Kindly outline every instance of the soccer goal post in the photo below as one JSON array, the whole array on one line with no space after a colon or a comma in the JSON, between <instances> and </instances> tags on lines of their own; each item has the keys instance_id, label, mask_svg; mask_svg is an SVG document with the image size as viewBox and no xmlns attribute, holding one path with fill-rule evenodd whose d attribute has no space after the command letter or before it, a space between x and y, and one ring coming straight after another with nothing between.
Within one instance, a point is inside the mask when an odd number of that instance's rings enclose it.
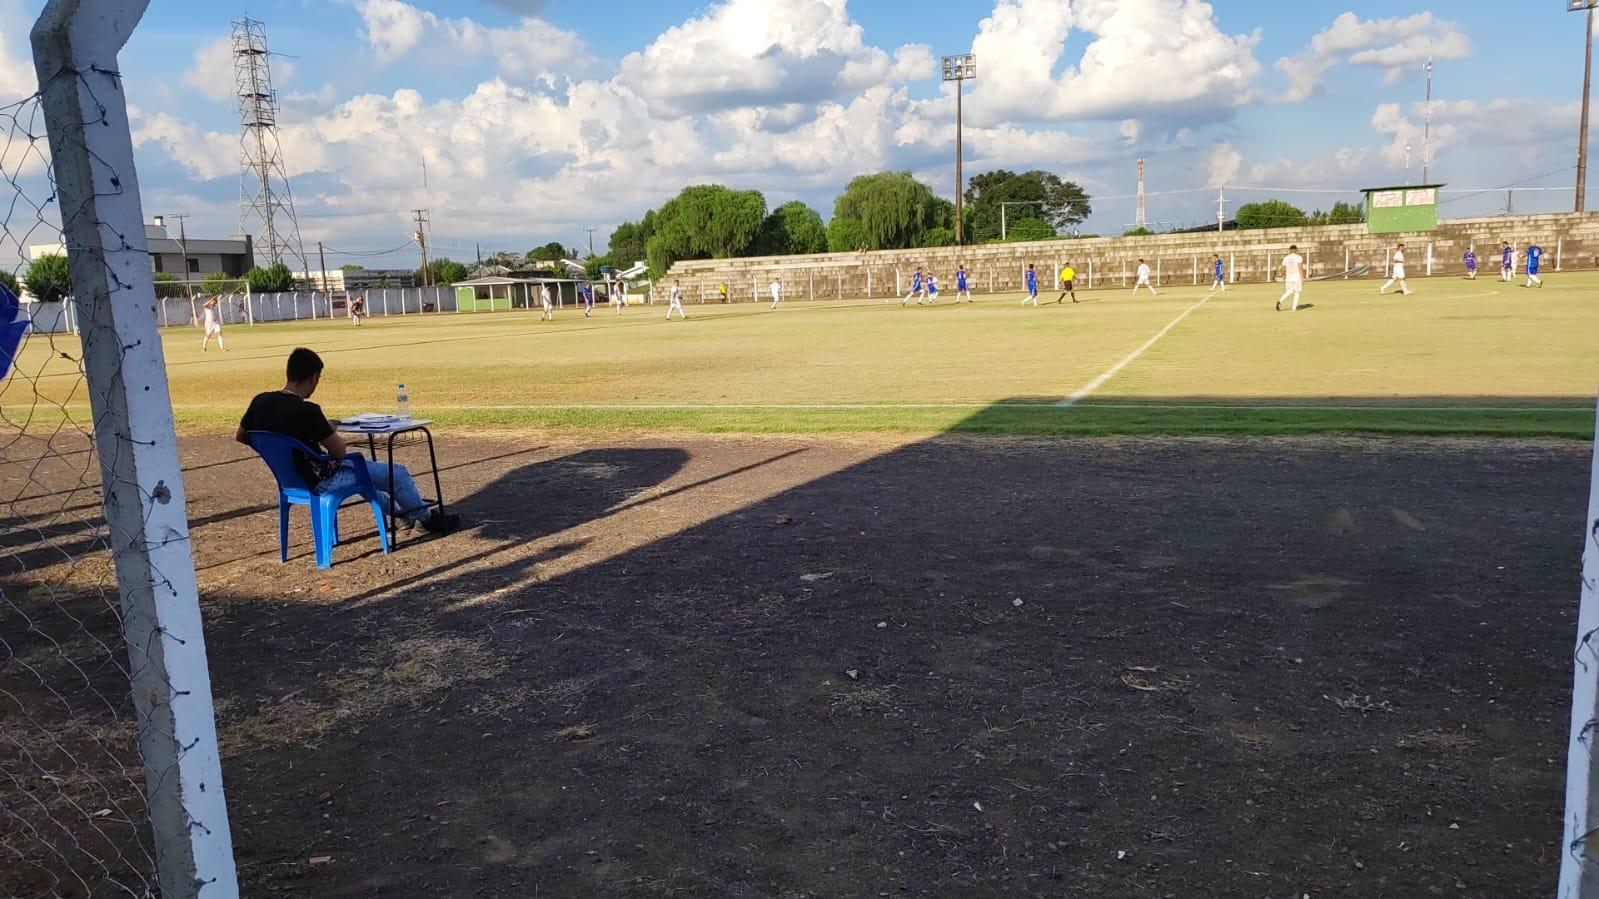
<instances>
[{"instance_id":1,"label":"soccer goal post","mask_svg":"<svg viewBox=\"0 0 1599 899\"><path fill-rule=\"evenodd\" d=\"M105 533L97 551L109 551L115 582L114 621L121 640L88 642L81 664L67 643L42 648L74 663L109 670L125 663L125 682L94 694L120 726L122 706L132 707L130 734L144 773L141 795L122 806L131 827L146 821L153 851L116 878L117 895L160 895L167 899L220 899L239 896L185 499L123 81L117 57L148 7L149 0L49 0L31 34L39 90L36 100L47 133L54 200L30 205L42 229L58 214L81 343L80 367L92 429L72 427L78 413L64 404L59 419L21 423L45 431L38 444L42 459L64 453L59 440L81 438L77 456L96 461L103 520L83 522ZM108 837L105 820L119 817L73 803L51 814L55 856L42 859L87 886L86 895L112 895L101 854L140 855ZM29 590L5 604L37 613L73 599L65 587L60 594ZM121 726L89 730L97 754L117 759ZM94 462L72 491L93 497ZM24 576L42 574L48 553L24 563ZM51 397L46 377L29 380L38 398ZM66 710L73 717L97 716L103 710L86 705ZM64 695L49 687L35 701L48 704ZM88 760L68 750L64 756L88 773ZM28 172L4 180L19 191ZM92 550L56 545L58 552L86 554ZM58 742L70 732L59 725L50 738ZM40 482L44 496L58 488Z\"/></svg>"}]
</instances>

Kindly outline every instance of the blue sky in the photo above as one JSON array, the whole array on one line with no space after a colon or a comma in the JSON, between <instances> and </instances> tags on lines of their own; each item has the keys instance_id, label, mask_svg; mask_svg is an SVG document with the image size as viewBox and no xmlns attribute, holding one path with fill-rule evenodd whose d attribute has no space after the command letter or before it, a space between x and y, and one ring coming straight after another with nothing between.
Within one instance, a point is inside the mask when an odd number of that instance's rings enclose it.
<instances>
[{"instance_id":1,"label":"blue sky","mask_svg":"<svg viewBox=\"0 0 1599 899\"><path fill-rule=\"evenodd\" d=\"M981 73L966 95L968 175L992 168L1044 168L1082 182L1098 200L1086 230L1115 233L1131 222L1136 157L1149 159L1150 219L1184 225L1214 218L1216 188L1227 184L1232 205L1285 188L1329 190L1291 197L1306 207L1327 206L1361 186L1405 180L1403 144L1414 144L1412 180L1421 177L1422 62L1430 48L1436 58L1432 175L1456 188L1570 187L1580 84L1583 23L1557 0L1529 0L1504 34L1504 3L1227 0L998 0L909 5L885 0L725 0L713 3L539 0L255 0L248 12L267 23L284 111L283 145L308 248L320 240L340 251L396 250L360 261L407 265L405 211L427 203L440 251L457 258L557 240L576 245L590 226L598 238L693 182L761 189L772 206L797 197L829 215L832 199L852 175L906 168L947 196L954 192L952 103L934 68L937 54L976 49ZM156 1L123 56L147 212L189 212L193 229L210 235L238 230L237 136L225 39L237 10L195 0ZM22 91L26 28L41 3L0 0L0 88ZM1446 195L1450 215L1496 214L1506 198L1497 190L1480 196ZM1518 211L1568 207L1570 191L1524 192L1515 197ZM432 176L425 194L420 183L424 158Z\"/></svg>"}]
</instances>

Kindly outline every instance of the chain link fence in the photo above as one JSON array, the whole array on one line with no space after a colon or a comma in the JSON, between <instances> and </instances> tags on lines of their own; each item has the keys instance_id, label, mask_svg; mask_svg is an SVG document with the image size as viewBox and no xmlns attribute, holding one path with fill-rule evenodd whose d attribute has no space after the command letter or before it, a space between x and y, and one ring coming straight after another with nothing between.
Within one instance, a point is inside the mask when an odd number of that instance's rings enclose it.
<instances>
[{"instance_id":1,"label":"chain link fence","mask_svg":"<svg viewBox=\"0 0 1599 899\"><path fill-rule=\"evenodd\" d=\"M20 269L25 246L59 241L67 247L78 335L35 329L28 333L0 387L0 842L0 897L237 896L182 485L159 339L155 339L151 281L117 55L145 4L79 0L49 4L34 37L41 91L0 109L0 253Z\"/></svg>"}]
</instances>

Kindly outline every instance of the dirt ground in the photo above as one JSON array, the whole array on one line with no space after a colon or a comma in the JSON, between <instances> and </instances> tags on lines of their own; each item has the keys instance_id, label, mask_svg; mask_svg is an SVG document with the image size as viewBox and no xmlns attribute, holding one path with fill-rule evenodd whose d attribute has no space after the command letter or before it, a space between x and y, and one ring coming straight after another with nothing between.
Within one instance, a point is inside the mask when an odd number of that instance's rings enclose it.
<instances>
[{"instance_id":1,"label":"dirt ground","mask_svg":"<svg viewBox=\"0 0 1599 899\"><path fill-rule=\"evenodd\" d=\"M625 437L492 434L440 441L446 492L471 529L378 554L367 513L349 508L333 571L314 569L303 512L294 519L294 559L278 564L273 496L262 464L222 438L183 443L237 855L247 894L305 897L1012 897L1535 897L1554 890L1587 454L1580 444L1512 442Z\"/></svg>"}]
</instances>

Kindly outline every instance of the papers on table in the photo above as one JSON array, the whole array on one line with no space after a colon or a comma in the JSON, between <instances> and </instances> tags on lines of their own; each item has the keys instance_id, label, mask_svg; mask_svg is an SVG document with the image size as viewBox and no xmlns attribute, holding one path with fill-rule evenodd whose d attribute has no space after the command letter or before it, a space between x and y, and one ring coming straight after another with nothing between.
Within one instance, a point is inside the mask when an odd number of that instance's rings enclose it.
<instances>
[{"instance_id":1,"label":"papers on table","mask_svg":"<svg viewBox=\"0 0 1599 899\"><path fill-rule=\"evenodd\" d=\"M393 429L400 425L408 423L412 420L408 417L403 418L394 414L372 413L366 413L359 415L339 420L340 425L356 429L380 431Z\"/></svg>"}]
</instances>

